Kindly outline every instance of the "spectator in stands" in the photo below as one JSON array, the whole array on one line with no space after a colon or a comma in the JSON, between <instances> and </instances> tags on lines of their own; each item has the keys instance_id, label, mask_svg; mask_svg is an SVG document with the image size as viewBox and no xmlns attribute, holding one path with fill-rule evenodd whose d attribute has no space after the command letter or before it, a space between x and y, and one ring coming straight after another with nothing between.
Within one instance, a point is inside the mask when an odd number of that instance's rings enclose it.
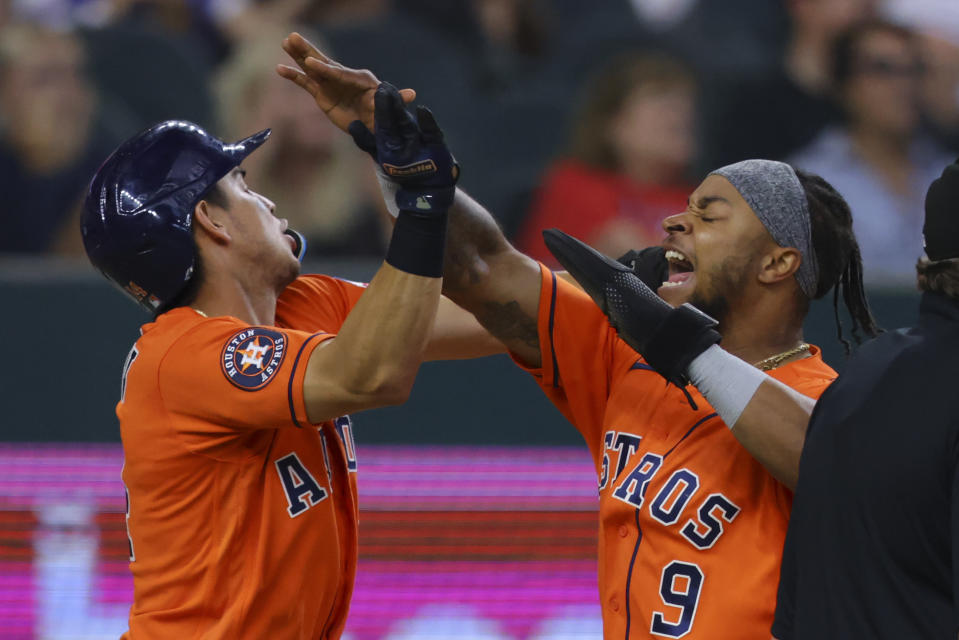
<instances>
[{"instance_id":1,"label":"spectator in stands","mask_svg":"<svg viewBox=\"0 0 959 640\"><path fill-rule=\"evenodd\" d=\"M171 118L179 118L192 121L209 128L214 124L212 102L208 85L213 68L229 47L226 38L210 20L200 4L189 0L107 0L112 3L102 26L85 32L90 62L90 73L102 93L123 104L136 119L136 128L144 128ZM127 131L123 140L134 132Z\"/></svg>"},{"instance_id":2,"label":"spectator in stands","mask_svg":"<svg viewBox=\"0 0 959 640\"><path fill-rule=\"evenodd\" d=\"M291 24L309 24L322 25L324 29L332 28L381 18L389 13L390 0L327 0L320 2L309 0L206 0L209 14L230 36L232 40L242 42L259 37L265 26L278 29Z\"/></svg>"},{"instance_id":3,"label":"spectator in stands","mask_svg":"<svg viewBox=\"0 0 959 640\"><path fill-rule=\"evenodd\" d=\"M272 138L277 144L266 145L244 162L254 180L251 188L272 194L278 210L283 211L291 225L307 237L309 257L380 255L386 246L391 226L385 211L381 212L382 200L373 170L366 157L325 118L317 118L315 104L295 85L277 76L271 63L288 62L277 44L290 29L283 26L278 35L267 29L257 40L240 44L221 70L215 82L219 116L224 137L230 139L241 138L244 132L272 128Z\"/></svg>"},{"instance_id":4,"label":"spectator in stands","mask_svg":"<svg viewBox=\"0 0 959 640\"><path fill-rule=\"evenodd\" d=\"M183 50L191 56L194 64L204 73L214 64L222 60L230 49L229 35L220 23L222 14L233 15L232 6L238 4L236 0L45 0L36 11L50 11L45 5L68 5L69 18L73 23L95 29L117 27L142 31L150 35L158 35L168 40L171 46Z\"/></svg>"},{"instance_id":5,"label":"spectator in stands","mask_svg":"<svg viewBox=\"0 0 959 640\"><path fill-rule=\"evenodd\" d=\"M39 26L11 23L0 32L0 193L4 194L0 202L0 253L39 253L49 251L82 254L77 214L89 177L109 151L129 132L115 130L121 119L107 114L85 72L86 57L82 42L72 33L52 31Z\"/></svg>"},{"instance_id":6,"label":"spectator in stands","mask_svg":"<svg viewBox=\"0 0 959 640\"><path fill-rule=\"evenodd\" d=\"M544 228L558 227L610 255L618 255L630 249L659 243L663 234L661 222L667 216L683 210L691 187L686 175L695 152L694 125L696 86L691 72L677 60L655 55L634 55L627 59L618 60L596 78L585 94L586 100L575 121L568 153L549 170L518 239L518 248L529 255L550 264L555 262L543 243L541 233Z\"/></svg>"},{"instance_id":7,"label":"spectator in stands","mask_svg":"<svg viewBox=\"0 0 959 640\"><path fill-rule=\"evenodd\" d=\"M951 150L959 150L959 10L959 5L953 0L882 0L883 16L890 21L913 30L917 35L925 69L922 81L921 97L926 123L932 135Z\"/></svg>"},{"instance_id":8,"label":"spectator in stands","mask_svg":"<svg viewBox=\"0 0 959 640\"><path fill-rule=\"evenodd\" d=\"M538 80L533 74L542 72L549 65L554 26L554 6L546 0L395 0L396 10L433 29L439 38L451 41L456 47L466 48L471 55L466 61L470 68L470 83L482 91L522 91L533 83L538 87Z\"/></svg>"},{"instance_id":9,"label":"spectator in stands","mask_svg":"<svg viewBox=\"0 0 959 640\"><path fill-rule=\"evenodd\" d=\"M839 120L839 113L830 97L830 69L831 51L837 36L849 26L874 15L877 0L785 0L790 18L790 34L779 64L767 74L730 84L727 78L720 78L715 91L707 91L710 104L705 104L704 141L705 146L704 167L720 166L750 158L783 159L803 146L826 126Z\"/></svg>"},{"instance_id":10,"label":"spectator in stands","mask_svg":"<svg viewBox=\"0 0 959 640\"><path fill-rule=\"evenodd\" d=\"M922 103L931 129L938 139L954 150L959 149L959 34L955 34L950 38L932 32L921 34L921 46L926 72L922 82Z\"/></svg>"},{"instance_id":11,"label":"spectator in stands","mask_svg":"<svg viewBox=\"0 0 959 640\"><path fill-rule=\"evenodd\" d=\"M529 71L537 69L545 63L549 47L551 13L549 3L539 0L473 0L471 4L478 36L476 44L481 52L478 74L479 86L486 89L503 89L524 81Z\"/></svg>"},{"instance_id":12,"label":"spectator in stands","mask_svg":"<svg viewBox=\"0 0 959 640\"><path fill-rule=\"evenodd\" d=\"M809 146L789 159L795 166L822 175L844 195L853 212L854 228L861 248L867 284L912 284L915 275L916 247L922 246L921 229L924 190L952 157L920 133L920 82L923 70L915 37L912 32L884 21L874 20L855 25L839 37L834 54L833 77L835 93L844 113L845 124L824 130Z\"/></svg>"}]
</instances>

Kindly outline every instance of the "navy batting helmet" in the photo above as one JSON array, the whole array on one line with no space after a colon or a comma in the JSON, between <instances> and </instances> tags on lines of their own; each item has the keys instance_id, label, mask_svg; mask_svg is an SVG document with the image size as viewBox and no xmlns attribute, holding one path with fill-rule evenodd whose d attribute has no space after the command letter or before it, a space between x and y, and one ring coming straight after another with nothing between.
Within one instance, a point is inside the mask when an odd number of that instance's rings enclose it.
<instances>
[{"instance_id":1,"label":"navy batting helmet","mask_svg":"<svg viewBox=\"0 0 959 640\"><path fill-rule=\"evenodd\" d=\"M153 126L120 145L101 166L92 180L81 214L81 229L86 252L93 265L147 310L154 312L168 304L186 287L195 267L195 251L191 228L194 208L208 189L223 177L266 140L271 132L267 129L233 144L227 144L190 122L170 120Z\"/></svg>"}]
</instances>

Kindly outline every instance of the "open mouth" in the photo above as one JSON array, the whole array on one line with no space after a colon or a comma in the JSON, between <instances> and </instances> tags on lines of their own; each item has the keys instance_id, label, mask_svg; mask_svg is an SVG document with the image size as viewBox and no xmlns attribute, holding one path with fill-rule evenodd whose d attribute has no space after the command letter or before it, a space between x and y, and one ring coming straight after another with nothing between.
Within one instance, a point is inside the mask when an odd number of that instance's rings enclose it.
<instances>
[{"instance_id":1,"label":"open mouth","mask_svg":"<svg viewBox=\"0 0 959 640\"><path fill-rule=\"evenodd\" d=\"M672 287L679 286L687 282L693 275L695 269L691 261L685 254L673 249L670 249L665 252L665 256L668 262L668 279L662 283L661 287Z\"/></svg>"}]
</instances>

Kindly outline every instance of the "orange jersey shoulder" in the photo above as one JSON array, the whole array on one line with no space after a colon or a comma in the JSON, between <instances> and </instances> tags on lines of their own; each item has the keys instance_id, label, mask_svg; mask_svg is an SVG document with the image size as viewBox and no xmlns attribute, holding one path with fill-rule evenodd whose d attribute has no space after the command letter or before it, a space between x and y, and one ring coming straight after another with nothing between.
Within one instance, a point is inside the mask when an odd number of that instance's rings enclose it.
<instances>
[{"instance_id":1,"label":"orange jersey shoulder","mask_svg":"<svg viewBox=\"0 0 959 640\"><path fill-rule=\"evenodd\" d=\"M323 275L306 275L298 278L282 292L277 302L276 319L277 326L292 328L312 333L320 331L331 333L336 333L351 310L365 290L366 284Z\"/></svg>"}]
</instances>

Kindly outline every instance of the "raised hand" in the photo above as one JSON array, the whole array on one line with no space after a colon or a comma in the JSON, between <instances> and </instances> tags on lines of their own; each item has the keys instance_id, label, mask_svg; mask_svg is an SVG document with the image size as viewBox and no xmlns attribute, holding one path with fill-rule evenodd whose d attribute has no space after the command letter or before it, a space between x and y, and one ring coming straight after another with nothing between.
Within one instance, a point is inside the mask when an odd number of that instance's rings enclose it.
<instances>
[{"instance_id":1,"label":"raised hand","mask_svg":"<svg viewBox=\"0 0 959 640\"><path fill-rule=\"evenodd\" d=\"M369 153L377 163L379 171L399 186L395 196L397 206L401 210L424 214L439 212L445 213L453 202L456 182L459 176L459 167L445 143L442 131L427 108L418 106L416 120L406 109L400 94L395 87L384 81L374 93L375 113L374 134L359 120L350 123L348 130L358 147Z\"/></svg>"},{"instance_id":2,"label":"raised hand","mask_svg":"<svg viewBox=\"0 0 959 640\"><path fill-rule=\"evenodd\" d=\"M688 383L687 368L694 358L721 339L716 329L716 321L689 304L674 308L659 297L634 274L632 268L606 257L580 241L556 229L543 231L545 242L550 251L598 305L622 340L644 357L649 365L670 382L682 387Z\"/></svg>"},{"instance_id":3,"label":"raised hand","mask_svg":"<svg viewBox=\"0 0 959 640\"><path fill-rule=\"evenodd\" d=\"M328 57L299 33L293 32L284 39L282 47L300 69L285 65L277 65L276 70L279 75L295 83L312 96L317 105L337 127L346 132L352 121L359 120L371 130L374 126L374 94L380 82L371 71L349 68ZM416 93L411 89L403 89L398 92L405 104L415 99Z\"/></svg>"}]
</instances>

